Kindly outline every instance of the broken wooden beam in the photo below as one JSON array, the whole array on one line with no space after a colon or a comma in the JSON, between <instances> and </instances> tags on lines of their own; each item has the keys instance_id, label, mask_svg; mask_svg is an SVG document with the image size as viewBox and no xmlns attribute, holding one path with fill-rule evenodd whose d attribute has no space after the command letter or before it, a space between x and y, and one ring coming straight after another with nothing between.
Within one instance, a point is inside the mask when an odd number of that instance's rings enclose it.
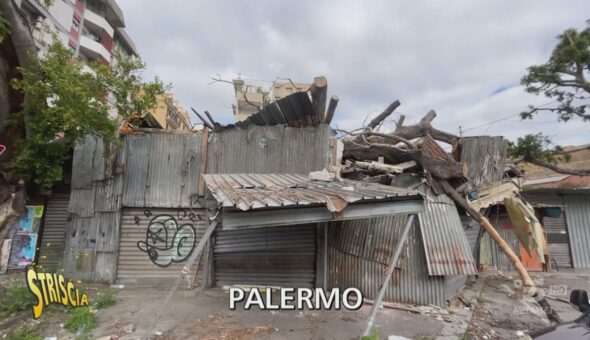
<instances>
[{"instance_id":1,"label":"broken wooden beam","mask_svg":"<svg viewBox=\"0 0 590 340\"><path fill-rule=\"evenodd\" d=\"M339 101L339 97L335 95L332 95L329 102L328 108L324 117L323 122L323 123L328 124L330 124L332 120L337 106Z\"/></svg>"},{"instance_id":2,"label":"broken wooden beam","mask_svg":"<svg viewBox=\"0 0 590 340\"><path fill-rule=\"evenodd\" d=\"M395 164L395 166L400 168L405 171L406 170L412 169L418 167L418 163L417 162L412 160L413 161L402 162L404 163Z\"/></svg>"},{"instance_id":3,"label":"broken wooden beam","mask_svg":"<svg viewBox=\"0 0 590 340\"><path fill-rule=\"evenodd\" d=\"M315 77L313 82L310 87L310 91L312 99L312 104L318 115L323 118L325 114L326 110L327 94L327 79L323 76L318 76L320 77Z\"/></svg>"},{"instance_id":4,"label":"broken wooden beam","mask_svg":"<svg viewBox=\"0 0 590 340\"><path fill-rule=\"evenodd\" d=\"M356 167L367 170L372 170L390 173L398 174L403 172L403 168L398 167L394 165L387 164L373 161L371 162L356 161L354 164Z\"/></svg>"},{"instance_id":5,"label":"broken wooden beam","mask_svg":"<svg viewBox=\"0 0 590 340\"><path fill-rule=\"evenodd\" d=\"M438 180L446 194L450 196L455 202L459 206L471 215L484 229L488 234L496 243L500 249L507 257L518 274L521 279L524 286L532 290L532 296L543 308L549 320L560 323L561 319L554 309L550 306L547 300L544 296L539 295L539 292L525 267L509 245L500 235L497 230L493 227L487 218L483 216L474 208L470 205L468 201L453 188L447 180Z\"/></svg>"},{"instance_id":6,"label":"broken wooden beam","mask_svg":"<svg viewBox=\"0 0 590 340\"><path fill-rule=\"evenodd\" d=\"M211 124L215 125L216 123L212 117L212 116L206 109L204 112L208 118L210 120Z\"/></svg>"},{"instance_id":7,"label":"broken wooden beam","mask_svg":"<svg viewBox=\"0 0 590 340\"><path fill-rule=\"evenodd\" d=\"M193 108L191 106L191 109L203 123L203 124L211 130L213 130L213 126L202 116Z\"/></svg>"}]
</instances>

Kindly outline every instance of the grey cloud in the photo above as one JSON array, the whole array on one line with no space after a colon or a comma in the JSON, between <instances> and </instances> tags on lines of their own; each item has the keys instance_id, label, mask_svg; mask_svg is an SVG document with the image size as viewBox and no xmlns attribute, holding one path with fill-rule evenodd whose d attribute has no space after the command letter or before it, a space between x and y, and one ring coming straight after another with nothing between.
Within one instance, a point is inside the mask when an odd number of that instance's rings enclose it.
<instances>
[{"instance_id":1,"label":"grey cloud","mask_svg":"<svg viewBox=\"0 0 590 340\"><path fill-rule=\"evenodd\" d=\"M528 95L517 85L528 66L545 62L555 43L555 36L568 27L584 25L590 5L587 1L572 1L567 6L555 1L454 1L417 3L406 1L302 1L295 2L264 1L194 1L118 0L125 13L127 28L148 65L147 78L157 76L174 83L174 92L185 106L213 112L219 121L232 122L231 106L234 92L229 84L206 85L217 72L230 79L240 73L245 77L272 81L278 76L305 82L322 73L329 79L329 94L338 94L341 99L335 123L344 128L358 127L367 115L376 114L397 97L403 102L399 111L409 115L409 121L417 120L430 109L438 111L437 126L456 132L459 126L475 126L524 110L528 104L542 103L547 100ZM516 118L471 132L504 135L512 139L523 133L541 131L553 134L560 144L587 143L588 124L540 124L520 121ZM550 114L537 118L540 123L556 119ZM499 87L510 87L505 91L492 95Z\"/></svg>"}]
</instances>

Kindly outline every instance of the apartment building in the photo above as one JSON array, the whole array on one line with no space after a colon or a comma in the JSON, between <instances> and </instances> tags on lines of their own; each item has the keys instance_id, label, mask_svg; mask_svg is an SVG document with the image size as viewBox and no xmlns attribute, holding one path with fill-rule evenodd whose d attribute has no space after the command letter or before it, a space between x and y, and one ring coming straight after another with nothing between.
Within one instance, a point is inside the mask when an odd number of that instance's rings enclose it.
<instances>
[{"instance_id":1,"label":"apartment building","mask_svg":"<svg viewBox=\"0 0 590 340\"><path fill-rule=\"evenodd\" d=\"M113 61L114 52L116 47L128 55L139 56L136 47L124 28L125 24L123 13L115 0L54 0L49 7L45 7L41 0L13 0L21 9L30 16L30 20L33 24L33 36L40 55L47 51L48 45L52 43L53 35L57 33L57 38L61 40L63 44L70 47L73 51L75 56L86 62L98 61L109 66Z\"/></svg>"},{"instance_id":2,"label":"apartment building","mask_svg":"<svg viewBox=\"0 0 590 340\"><path fill-rule=\"evenodd\" d=\"M296 92L306 92L312 84L304 83L280 82L277 81L273 82L270 88L265 89L263 82L259 82L247 81L239 77L232 81L234 86L236 101L233 105L234 117L236 121L243 121L253 114L257 113L265 105L272 101L276 101Z\"/></svg>"},{"instance_id":3,"label":"apartment building","mask_svg":"<svg viewBox=\"0 0 590 340\"><path fill-rule=\"evenodd\" d=\"M160 129L172 130L189 131L192 129L187 110L183 108L179 101L175 99L173 93L167 93L164 95L158 96L157 103L155 107L147 112L142 118L141 126Z\"/></svg>"}]
</instances>

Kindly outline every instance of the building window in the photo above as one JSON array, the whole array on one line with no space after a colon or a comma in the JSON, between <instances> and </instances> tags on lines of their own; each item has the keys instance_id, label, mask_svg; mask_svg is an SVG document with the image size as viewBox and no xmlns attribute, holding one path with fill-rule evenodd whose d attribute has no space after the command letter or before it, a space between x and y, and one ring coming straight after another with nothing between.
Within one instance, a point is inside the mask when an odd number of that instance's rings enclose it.
<instances>
[{"instance_id":1,"label":"building window","mask_svg":"<svg viewBox=\"0 0 590 340\"><path fill-rule=\"evenodd\" d=\"M167 112L167 116L178 126L180 126L180 119L176 110L169 106L168 107Z\"/></svg>"}]
</instances>

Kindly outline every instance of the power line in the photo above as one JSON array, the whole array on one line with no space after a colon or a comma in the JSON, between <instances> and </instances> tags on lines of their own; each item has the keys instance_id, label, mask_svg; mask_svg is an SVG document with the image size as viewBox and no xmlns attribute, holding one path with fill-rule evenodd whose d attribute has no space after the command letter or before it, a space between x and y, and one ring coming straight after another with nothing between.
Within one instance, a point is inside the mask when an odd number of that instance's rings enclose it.
<instances>
[{"instance_id":1,"label":"power line","mask_svg":"<svg viewBox=\"0 0 590 340\"><path fill-rule=\"evenodd\" d=\"M476 126L465 129L461 129L463 133L476 129L492 125L502 121L507 120L513 117L518 116L521 114L519 113L515 114L512 114L502 118L486 123ZM557 102L557 100L554 100L543 104L539 106L536 108L540 108L551 104Z\"/></svg>"}]
</instances>

